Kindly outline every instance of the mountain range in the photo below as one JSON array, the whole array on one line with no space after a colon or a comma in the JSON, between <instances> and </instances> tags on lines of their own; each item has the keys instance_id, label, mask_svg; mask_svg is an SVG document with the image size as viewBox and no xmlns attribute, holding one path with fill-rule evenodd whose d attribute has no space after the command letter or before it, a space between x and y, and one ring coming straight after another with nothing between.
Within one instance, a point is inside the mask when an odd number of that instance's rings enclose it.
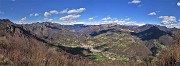
<instances>
[{"instance_id":1,"label":"mountain range","mask_svg":"<svg viewBox=\"0 0 180 66\"><path fill-rule=\"evenodd\" d=\"M8 19L0 19L0 65L15 66L103 66L101 65L108 66L120 66L118 65L127 66L148 66L146 59L151 57L151 61L157 61L157 59L165 49L172 46L176 39L173 36L178 34L179 29L175 28L168 28L164 26L154 25L148 24L141 26L131 26L116 24L112 24L90 25L79 24L71 25L63 25L56 23L47 22L27 24L16 24L12 22ZM176 65L179 66L179 61L176 60Z\"/></svg>"}]
</instances>

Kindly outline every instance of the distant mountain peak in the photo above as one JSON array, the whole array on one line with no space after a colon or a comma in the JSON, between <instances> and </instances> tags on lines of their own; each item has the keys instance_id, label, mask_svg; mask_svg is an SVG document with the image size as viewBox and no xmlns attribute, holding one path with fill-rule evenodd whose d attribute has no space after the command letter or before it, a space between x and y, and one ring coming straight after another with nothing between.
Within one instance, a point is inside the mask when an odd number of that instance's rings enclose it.
<instances>
[{"instance_id":1,"label":"distant mountain peak","mask_svg":"<svg viewBox=\"0 0 180 66\"><path fill-rule=\"evenodd\" d=\"M0 19L0 25L13 24L13 22L12 22L8 19Z\"/></svg>"},{"instance_id":2,"label":"distant mountain peak","mask_svg":"<svg viewBox=\"0 0 180 66\"><path fill-rule=\"evenodd\" d=\"M149 30L160 30L158 27L154 26L153 26L148 29Z\"/></svg>"},{"instance_id":3,"label":"distant mountain peak","mask_svg":"<svg viewBox=\"0 0 180 66\"><path fill-rule=\"evenodd\" d=\"M157 39L162 36L168 34L167 32L160 30L157 26L153 26L148 29L138 33L133 34L135 35L142 39L142 40L146 40Z\"/></svg>"},{"instance_id":4,"label":"distant mountain peak","mask_svg":"<svg viewBox=\"0 0 180 66\"><path fill-rule=\"evenodd\" d=\"M0 19L0 21L12 22L9 20L9 19Z\"/></svg>"}]
</instances>

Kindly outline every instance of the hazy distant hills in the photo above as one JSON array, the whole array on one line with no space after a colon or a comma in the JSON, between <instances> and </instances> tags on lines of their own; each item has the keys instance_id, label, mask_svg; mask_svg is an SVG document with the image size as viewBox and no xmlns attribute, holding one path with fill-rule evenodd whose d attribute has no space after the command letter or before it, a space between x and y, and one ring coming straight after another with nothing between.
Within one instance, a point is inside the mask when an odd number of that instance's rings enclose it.
<instances>
[{"instance_id":1,"label":"hazy distant hills","mask_svg":"<svg viewBox=\"0 0 180 66\"><path fill-rule=\"evenodd\" d=\"M153 37L152 38L157 39L161 36L167 34L165 33L170 33L170 31L171 29L164 26L154 25L149 24L141 26L126 26L117 24L113 26L111 24L95 25L85 25L81 24L69 25L63 25L56 23L46 22L42 22L44 23L37 23L29 24L21 25L25 28L37 36L41 37L40 38L52 40L52 41L58 39L56 38L61 38L58 36L62 34L64 35L74 33L72 34L76 34L74 35L78 37L92 36L96 34L107 33L105 32L112 31L126 32L130 32L130 31L134 33L137 33L137 36L141 38L142 38L142 40L148 39L152 39L151 38L151 36L155 36ZM145 36L146 33L152 33L154 34L150 35ZM146 38L143 38L144 37Z\"/></svg>"},{"instance_id":2,"label":"hazy distant hills","mask_svg":"<svg viewBox=\"0 0 180 66\"><path fill-rule=\"evenodd\" d=\"M45 22L41 23L23 24L15 24L7 19L0 19L0 65L30 66L34 65L35 66L43 65L41 66L58 66L56 65L65 66L97 66L102 65L109 66L114 65L114 66L118 65L129 66L128 63L135 64L141 64L144 66L147 64L143 64L145 58L158 56L165 48L170 47L173 43L173 31L179 30L174 28L175 29L168 28L164 26L154 25L149 24L141 26L128 26L116 24L91 25L76 24L74 25L62 25L57 23Z\"/></svg>"}]
</instances>

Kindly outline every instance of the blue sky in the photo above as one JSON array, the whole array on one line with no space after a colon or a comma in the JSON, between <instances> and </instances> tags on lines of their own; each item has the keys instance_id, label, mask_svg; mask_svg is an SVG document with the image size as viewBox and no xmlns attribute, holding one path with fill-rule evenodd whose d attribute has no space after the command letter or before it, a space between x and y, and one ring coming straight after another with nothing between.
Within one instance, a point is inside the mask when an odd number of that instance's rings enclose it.
<instances>
[{"instance_id":1,"label":"blue sky","mask_svg":"<svg viewBox=\"0 0 180 66\"><path fill-rule=\"evenodd\" d=\"M0 18L7 18L16 23L31 23L35 22L40 21L40 22L45 21L57 22L63 24L74 24L78 23L89 24L112 23L116 22L117 23L130 25L135 24L139 25L146 24L156 24L172 26L178 26L180 21L180 0L0 0Z\"/></svg>"}]
</instances>

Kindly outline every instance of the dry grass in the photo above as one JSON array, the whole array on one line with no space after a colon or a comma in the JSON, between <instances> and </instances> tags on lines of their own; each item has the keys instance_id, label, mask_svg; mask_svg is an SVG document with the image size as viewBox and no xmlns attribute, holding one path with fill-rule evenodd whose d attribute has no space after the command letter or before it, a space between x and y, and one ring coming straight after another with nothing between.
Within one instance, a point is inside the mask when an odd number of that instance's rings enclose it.
<instances>
[{"instance_id":1,"label":"dry grass","mask_svg":"<svg viewBox=\"0 0 180 66\"><path fill-rule=\"evenodd\" d=\"M70 54L66 53L60 49L56 47L50 47L46 45L46 43L41 42L30 36L28 36L21 34L21 30L17 29L16 29L15 33L11 35L7 33L6 34L2 39L1 37L0 44L0 66L2 65L17 66L88 66L93 64L93 62L90 62L86 59L78 56L74 56Z\"/></svg>"},{"instance_id":2,"label":"dry grass","mask_svg":"<svg viewBox=\"0 0 180 66\"><path fill-rule=\"evenodd\" d=\"M1 51L0 55L1 55L7 58L11 61L12 61L12 63L8 65L17 66L88 66L88 64L89 64L87 60L83 58L71 56L71 55L64 52L57 48L50 48L46 46L42 43L30 38L31 39L25 39L26 43L24 43L24 40L17 41L19 40L15 39L13 39L13 38L9 40L13 41L15 42L11 42L4 45L6 46L5 48L1 48L0 53Z\"/></svg>"},{"instance_id":3,"label":"dry grass","mask_svg":"<svg viewBox=\"0 0 180 66\"><path fill-rule=\"evenodd\" d=\"M174 45L167 49L159 56L157 61L155 63L154 61L154 66L180 66L180 45L174 44L176 45Z\"/></svg>"},{"instance_id":4,"label":"dry grass","mask_svg":"<svg viewBox=\"0 0 180 66\"><path fill-rule=\"evenodd\" d=\"M157 58L153 59L154 60L150 59L146 60L146 62L147 66L180 66L180 30L175 30L177 31L173 31L173 35L174 41L173 45L172 45L168 48L166 49L161 53L160 54Z\"/></svg>"}]
</instances>

